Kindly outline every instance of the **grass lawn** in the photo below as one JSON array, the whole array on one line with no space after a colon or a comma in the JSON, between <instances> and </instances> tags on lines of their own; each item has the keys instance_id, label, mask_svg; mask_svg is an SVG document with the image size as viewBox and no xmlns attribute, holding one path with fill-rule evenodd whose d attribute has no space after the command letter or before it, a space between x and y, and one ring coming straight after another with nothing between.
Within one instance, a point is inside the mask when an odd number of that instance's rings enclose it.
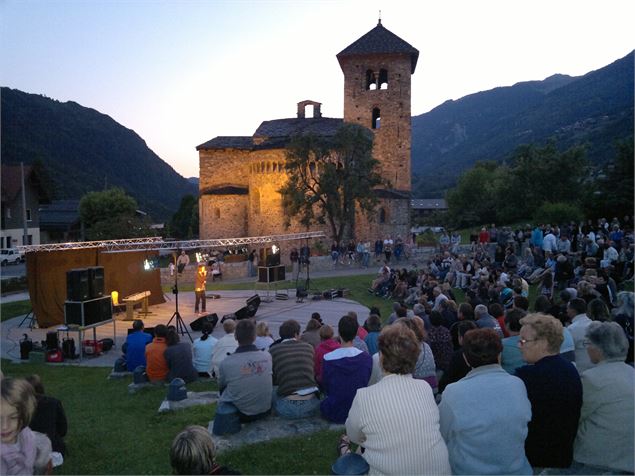
<instances>
[{"instance_id":1,"label":"grass lawn","mask_svg":"<svg viewBox=\"0 0 635 476\"><path fill-rule=\"evenodd\" d=\"M170 474L169 447L175 435L188 425L197 424L206 427L214 416L215 405L196 407L176 412L158 414L157 410L166 393L164 387L150 388L136 394L129 394L127 388L132 379L106 380L111 369L45 364L15 363L2 359L2 371L5 376L24 376L34 373L41 375L47 393L58 398L63 402L69 422L69 432L67 436L68 456L63 466L55 470L54 474ZM244 474L328 474L335 458L339 431L323 431L309 436L295 437L248 446L222 454L218 459L219 463L230 466ZM345 287L351 291L350 298L368 306L378 306L385 321L391 312L391 301L375 297L366 291L374 275L348 276L314 279L311 287L322 290L332 288ZM253 289L253 283L214 283L209 290L236 289ZM215 383L198 382L187 386L189 391L217 390ZM28 306L21 313L29 312L30 307L27 302L2 304L2 318L18 306ZM463 292L455 291L458 302L463 302Z\"/></svg>"},{"instance_id":2,"label":"grass lawn","mask_svg":"<svg viewBox=\"0 0 635 476\"><path fill-rule=\"evenodd\" d=\"M31 310L31 305L30 300L22 300L24 301L19 301L4 303L0 304L0 313L1 321L3 321L19 316L23 315L27 313Z\"/></svg>"}]
</instances>

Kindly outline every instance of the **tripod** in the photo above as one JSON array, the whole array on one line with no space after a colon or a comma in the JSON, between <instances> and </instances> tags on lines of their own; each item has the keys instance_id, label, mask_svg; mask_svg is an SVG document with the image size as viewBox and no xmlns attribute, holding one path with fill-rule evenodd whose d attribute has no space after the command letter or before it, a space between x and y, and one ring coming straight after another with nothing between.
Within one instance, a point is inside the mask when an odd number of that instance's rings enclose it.
<instances>
[{"instance_id":1,"label":"tripod","mask_svg":"<svg viewBox=\"0 0 635 476\"><path fill-rule=\"evenodd\" d=\"M191 342L194 342L179 312L178 287L178 271L176 268L176 262L175 264L175 283L173 289L173 293L175 296L175 311L170 319L167 324L169 327L173 320L175 320L175 325L177 333L181 335L187 334ZM175 263L176 261L176 255L175 257Z\"/></svg>"},{"instance_id":2,"label":"tripod","mask_svg":"<svg viewBox=\"0 0 635 476\"><path fill-rule=\"evenodd\" d=\"M307 238L305 247L302 247L299 259L300 263L300 266L305 265L306 267L306 277L304 289L304 295L299 295L298 292L299 287L298 285L299 281L299 277L300 271L298 273L296 280L296 302L302 302L305 296L306 298L310 292L310 249L308 245L308 240Z\"/></svg>"}]
</instances>

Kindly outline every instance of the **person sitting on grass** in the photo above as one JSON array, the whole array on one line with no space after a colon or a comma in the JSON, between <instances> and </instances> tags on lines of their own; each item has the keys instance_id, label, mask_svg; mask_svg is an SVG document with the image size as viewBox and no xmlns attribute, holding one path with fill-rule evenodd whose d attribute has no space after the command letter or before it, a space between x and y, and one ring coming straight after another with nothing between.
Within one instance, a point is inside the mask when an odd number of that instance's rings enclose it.
<instances>
[{"instance_id":1,"label":"person sitting on grass","mask_svg":"<svg viewBox=\"0 0 635 476\"><path fill-rule=\"evenodd\" d=\"M39 432L47 435L51 441L52 447L52 451L58 452L64 457L66 453L66 446L63 439L66 435L68 430L67 419L61 401L53 397L45 395L44 387L40 378L38 375L31 375L25 379L32 385L35 393L37 403L36 410L28 426L34 431Z\"/></svg>"},{"instance_id":2,"label":"person sitting on grass","mask_svg":"<svg viewBox=\"0 0 635 476\"><path fill-rule=\"evenodd\" d=\"M334 332L332 327L328 325L323 325L320 329L320 334L321 342L315 350L314 359L314 365L316 382L320 384L322 383L323 363L323 356L339 348L341 344L338 340L334 339Z\"/></svg>"},{"instance_id":3,"label":"person sitting on grass","mask_svg":"<svg viewBox=\"0 0 635 476\"><path fill-rule=\"evenodd\" d=\"M213 350L218 340L211 335L215 326L210 322L204 322L202 329L202 336L194 340L192 348L194 365L200 377L210 377L212 373L211 362Z\"/></svg>"},{"instance_id":4,"label":"person sitting on grass","mask_svg":"<svg viewBox=\"0 0 635 476\"><path fill-rule=\"evenodd\" d=\"M42 474L50 472L51 468L51 443L46 435L33 431L28 426L34 414L37 404L33 387L25 379L15 378L2 378L0 382L0 392L1 396L0 407L1 429L0 452L0 475L19 475Z\"/></svg>"},{"instance_id":5,"label":"person sitting on grass","mask_svg":"<svg viewBox=\"0 0 635 476\"><path fill-rule=\"evenodd\" d=\"M128 335L124 346L125 360L128 371L132 372L139 366L146 366L145 348L152 340L152 336L144 331L144 322L138 318L133 321L133 332Z\"/></svg>"},{"instance_id":6,"label":"person sitting on grass","mask_svg":"<svg viewBox=\"0 0 635 476\"><path fill-rule=\"evenodd\" d=\"M150 382L155 383L165 381L168 375L169 369L164 354L167 347L166 339L167 331L167 326L160 324L155 327L154 334L155 336L152 342L145 347L146 369L146 375Z\"/></svg>"},{"instance_id":7,"label":"person sitting on grass","mask_svg":"<svg viewBox=\"0 0 635 476\"><path fill-rule=\"evenodd\" d=\"M308 343L312 345L314 349L318 346L320 342L319 331L321 326L320 322L314 319L310 319L308 322L304 332L303 332L301 336L301 340Z\"/></svg>"},{"instance_id":8,"label":"person sitting on grass","mask_svg":"<svg viewBox=\"0 0 635 476\"><path fill-rule=\"evenodd\" d=\"M273 367L273 380L274 388L272 393L273 405L277 414L285 418L302 418L314 416L319 410L320 401L317 396L318 388L315 381L314 372L314 350L311 344L299 340L300 334L300 324L294 320L287 320L280 327L279 331L281 342L271 347L269 351L272 357Z\"/></svg>"},{"instance_id":9,"label":"person sitting on grass","mask_svg":"<svg viewBox=\"0 0 635 476\"><path fill-rule=\"evenodd\" d=\"M358 323L350 314L341 318L338 324L339 337L342 343L340 348L324 355L323 366L322 387L327 396L320 404L321 413L324 418L335 423L344 423L357 390L367 386L372 368L372 359L367 352L363 352L353 346L353 341L357 334Z\"/></svg>"},{"instance_id":10,"label":"person sitting on grass","mask_svg":"<svg viewBox=\"0 0 635 476\"><path fill-rule=\"evenodd\" d=\"M447 448L441 436L439 425L439 412L429 385L412 377L421 348L419 341L410 329L402 325L390 325L383 329L378 340L381 368L385 377L375 385L357 390L346 423L346 434L340 438L339 451L341 455L332 468L334 474L346 474L351 465L362 463L370 474L451 474ZM363 446L366 450L360 455L350 453L350 442Z\"/></svg>"},{"instance_id":11,"label":"person sitting on grass","mask_svg":"<svg viewBox=\"0 0 635 476\"><path fill-rule=\"evenodd\" d=\"M207 430L201 426L196 425L187 427L175 437L171 445L170 452L170 463L174 474L179 475L223 475L240 474L240 473L227 467L221 467L215 461L215 447L211 436Z\"/></svg>"},{"instance_id":12,"label":"person sitting on grass","mask_svg":"<svg viewBox=\"0 0 635 476\"><path fill-rule=\"evenodd\" d=\"M175 328L170 327L167 332L166 339L167 347L164 352L164 356L169 370L167 378L170 382L176 378L181 378L187 383L196 381L198 377L198 373L193 364L192 355L192 348L190 344L185 342L180 342L178 334Z\"/></svg>"},{"instance_id":13,"label":"person sitting on grass","mask_svg":"<svg viewBox=\"0 0 635 476\"><path fill-rule=\"evenodd\" d=\"M235 333L238 344L236 351L223 360L219 369L220 374L218 382L220 394L219 405L224 407L224 413L237 412L242 422L250 422L266 416L270 413L272 388L272 361L270 353L259 350L254 344L256 336L255 324L252 319L246 319L238 322ZM215 424L214 433L220 435L224 434L223 428L217 428Z\"/></svg>"},{"instance_id":14,"label":"person sitting on grass","mask_svg":"<svg viewBox=\"0 0 635 476\"><path fill-rule=\"evenodd\" d=\"M367 320L365 326L368 333L364 340L368 348L368 352L371 356L378 352L378 339L381 329L381 321L379 316L375 314L371 314Z\"/></svg>"},{"instance_id":15,"label":"person sitting on grass","mask_svg":"<svg viewBox=\"0 0 635 476\"><path fill-rule=\"evenodd\" d=\"M229 355L235 351L238 346L238 343L235 338L234 333L236 326L236 321L232 319L227 319L222 325L226 334L216 343L212 352L212 358L211 362L212 370L212 376L218 379L219 371L219 367L222 361Z\"/></svg>"}]
</instances>

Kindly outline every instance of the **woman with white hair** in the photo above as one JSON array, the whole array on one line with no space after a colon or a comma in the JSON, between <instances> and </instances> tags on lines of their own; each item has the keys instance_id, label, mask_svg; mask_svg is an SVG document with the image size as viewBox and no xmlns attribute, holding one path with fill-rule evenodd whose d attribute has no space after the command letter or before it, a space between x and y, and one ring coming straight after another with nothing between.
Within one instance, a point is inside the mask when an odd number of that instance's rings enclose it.
<instances>
[{"instance_id":1,"label":"woman with white hair","mask_svg":"<svg viewBox=\"0 0 635 476\"><path fill-rule=\"evenodd\" d=\"M635 444L633 431L635 386L635 370L623 362L628 349L628 342L621 327L615 322L593 322L588 327L586 333L586 350L592 362L598 365L583 372L581 376L584 398L574 448L574 462L584 465L577 474L600 474L608 469L612 472L626 472L633 475L634 467L634 456L633 449Z\"/></svg>"},{"instance_id":2,"label":"woman with white hair","mask_svg":"<svg viewBox=\"0 0 635 476\"><path fill-rule=\"evenodd\" d=\"M635 326L634 323L635 305L634 300L635 295L633 292L623 291L617 294L617 307L612 310L612 314L613 320L619 324L623 329L629 344L629 348L625 360L626 363L633 365L634 359L634 350L633 346L634 334L633 330Z\"/></svg>"}]
</instances>

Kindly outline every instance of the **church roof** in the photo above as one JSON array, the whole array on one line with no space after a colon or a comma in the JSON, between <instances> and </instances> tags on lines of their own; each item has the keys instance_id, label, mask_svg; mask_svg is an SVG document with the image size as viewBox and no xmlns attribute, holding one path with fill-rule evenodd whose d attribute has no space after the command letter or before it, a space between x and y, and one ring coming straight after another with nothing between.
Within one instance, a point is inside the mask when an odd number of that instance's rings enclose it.
<instances>
[{"instance_id":1,"label":"church roof","mask_svg":"<svg viewBox=\"0 0 635 476\"><path fill-rule=\"evenodd\" d=\"M213 149L220 149L229 148L249 150L253 149L253 141L251 136L218 136L196 147L196 150Z\"/></svg>"},{"instance_id":2,"label":"church roof","mask_svg":"<svg viewBox=\"0 0 635 476\"><path fill-rule=\"evenodd\" d=\"M419 55L419 51L411 45L384 27L379 19L378 25L374 28L337 54L338 61L345 57L361 55L384 54L408 54L411 58L411 73L414 73Z\"/></svg>"},{"instance_id":3,"label":"church roof","mask_svg":"<svg viewBox=\"0 0 635 476\"><path fill-rule=\"evenodd\" d=\"M289 137L297 135L310 134L325 136L330 136L334 135L343 123L343 120L338 118L321 118L299 118L281 119L262 122L254 134L254 137L264 137L268 138L277 137Z\"/></svg>"}]
</instances>

